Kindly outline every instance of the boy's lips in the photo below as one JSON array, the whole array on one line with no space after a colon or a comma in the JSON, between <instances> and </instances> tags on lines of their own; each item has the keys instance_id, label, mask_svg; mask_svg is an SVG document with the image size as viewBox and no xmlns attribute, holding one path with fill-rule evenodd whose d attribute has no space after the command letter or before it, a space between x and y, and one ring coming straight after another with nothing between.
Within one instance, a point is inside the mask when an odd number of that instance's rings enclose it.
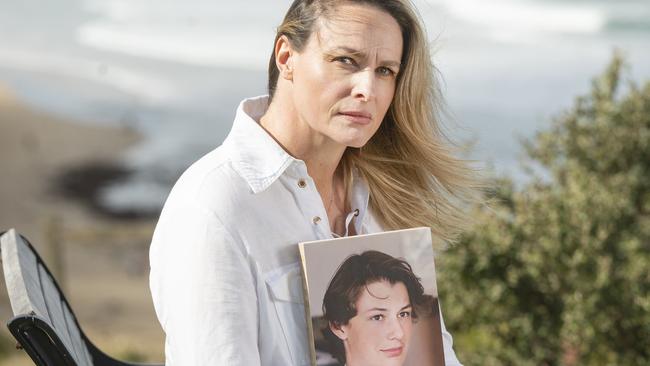
<instances>
[{"instance_id":1,"label":"boy's lips","mask_svg":"<svg viewBox=\"0 0 650 366\"><path fill-rule=\"evenodd\" d=\"M385 349L380 350L383 352L383 353L389 357L397 357L401 355L403 350L403 347L399 346L401 347L397 347Z\"/></svg>"}]
</instances>

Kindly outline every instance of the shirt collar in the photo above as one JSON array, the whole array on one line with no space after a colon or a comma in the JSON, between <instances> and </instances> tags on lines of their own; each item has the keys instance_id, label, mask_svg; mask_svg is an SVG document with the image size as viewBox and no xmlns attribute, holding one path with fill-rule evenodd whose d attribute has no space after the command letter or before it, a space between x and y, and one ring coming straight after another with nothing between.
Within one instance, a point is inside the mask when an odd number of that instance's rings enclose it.
<instances>
[{"instance_id":1,"label":"shirt collar","mask_svg":"<svg viewBox=\"0 0 650 366\"><path fill-rule=\"evenodd\" d=\"M289 155L258 122L268 107L268 96L260 96L243 100L238 106L232 129L223 144L231 151L233 169L247 182L253 192L257 194L265 190L282 175L286 174L296 177L307 177L307 169L304 162ZM360 222L362 223L368 209L368 186L364 179L359 175L357 170L353 168L353 181L350 202L352 210L359 210L355 220L357 233L361 232Z\"/></svg>"},{"instance_id":2,"label":"shirt collar","mask_svg":"<svg viewBox=\"0 0 650 366\"><path fill-rule=\"evenodd\" d=\"M232 129L223 144L231 151L233 169L246 181L254 193L262 192L281 176L288 167L293 164L300 164L304 166L304 162L294 158L285 151L258 122L269 106L268 96L261 96L243 100L238 107Z\"/></svg>"}]
</instances>

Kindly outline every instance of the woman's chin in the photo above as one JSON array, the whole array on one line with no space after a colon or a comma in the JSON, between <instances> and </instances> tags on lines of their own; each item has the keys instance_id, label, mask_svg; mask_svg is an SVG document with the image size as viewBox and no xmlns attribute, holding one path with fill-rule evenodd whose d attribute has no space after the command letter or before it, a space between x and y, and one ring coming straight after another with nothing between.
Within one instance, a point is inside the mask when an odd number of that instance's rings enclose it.
<instances>
[{"instance_id":1,"label":"woman's chin","mask_svg":"<svg viewBox=\"0 0 650 366\"><path fill-rule=\"evenodd\" d=\"M348 138L341 141L343 145L344 145L351 148L361 148L366 145L369 139L364 137L360 138Z\"/></svg>"}]
</instances>

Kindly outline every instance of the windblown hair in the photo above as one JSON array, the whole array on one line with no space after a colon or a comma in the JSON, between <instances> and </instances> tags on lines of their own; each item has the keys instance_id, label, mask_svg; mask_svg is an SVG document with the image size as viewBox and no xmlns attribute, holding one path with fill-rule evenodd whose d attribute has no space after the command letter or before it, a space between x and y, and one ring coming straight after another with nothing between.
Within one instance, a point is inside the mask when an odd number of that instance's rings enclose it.
<instances>
[{"instance_id":1,"label":"windblown hair","mask_svg":"<svg viewBox=\"0 0 650 366\"><path fill-rule=\"evenodd\" d=\"M434 237L452 243L458 234L470 221L466 213L469 204L482 202L480 190L482 186L477 174L467 161L457 158L452 144L441 131L439 114L443 106L441 94L432 63L425 28L415 8L409 0L294 0L277 32L276 41L283 35L287 37L293 48L300 52L304 49L320 18L333 16L337 5L347 3L366 4L384 11L396 20L401 29L403 41L403 52L393 100L376 134L360 149L348 148L344 154L341 162L347 188L349 194L355 170L367 181L370 193L370 208L386 230L425 226L430 227ZM274 53L269 62L268 92L272 101L279 75Z\"/></svg>"},{"instance_id":2,"label":"windblown hair","mask_svg":"<svg viewBox=\"0 0 650 366\"><path fill-rule=\"evenodd\" d=\"M403 283L406 288L412 308L412 319L417 319L419 314L427 315L431 310L431 297L424 294L424 290L419 278L413 273L412 268L408 262L378 251L366 251L361 254L353 255L347 258L339 267L329 284L324 296L322 308L324 318L328 323L336 326L345 325L357 314L356 303L360 296L362 291L367 291L367 286L375 282L386 281L393 285L398 282ZM329 350L341 363L345 363L345 349L342 341L327 326L322 329L323 334L329 345Z\"/></svg>"}]
</instances>

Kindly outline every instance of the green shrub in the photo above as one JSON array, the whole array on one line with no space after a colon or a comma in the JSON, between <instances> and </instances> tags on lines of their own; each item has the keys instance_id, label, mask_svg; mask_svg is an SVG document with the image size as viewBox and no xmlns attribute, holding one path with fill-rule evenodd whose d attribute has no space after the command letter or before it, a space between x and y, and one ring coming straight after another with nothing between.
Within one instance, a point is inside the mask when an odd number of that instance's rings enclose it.
<instances>
[{"instance_id":1,"label":"green shrub","mask_svg":"<svg viewBox=\"0 0 650 366\"><path fill-rule=\"evenodd\" d=\"M508 179L500 180L491 194L495 203L477 210L477 224L459 243L440 256L438 280L447 326L455 336L458 356L468 365L650 365L650 81L640 88L630 82L624 93L620 90L622 59L617 54L605 73L594 81L590 95L577 98L574 106L555 120L551 129L539 133L525 144L530 166L542 166L544 173L531 173L531 182L517 189Z\"/></svg>"}]
</instances>

